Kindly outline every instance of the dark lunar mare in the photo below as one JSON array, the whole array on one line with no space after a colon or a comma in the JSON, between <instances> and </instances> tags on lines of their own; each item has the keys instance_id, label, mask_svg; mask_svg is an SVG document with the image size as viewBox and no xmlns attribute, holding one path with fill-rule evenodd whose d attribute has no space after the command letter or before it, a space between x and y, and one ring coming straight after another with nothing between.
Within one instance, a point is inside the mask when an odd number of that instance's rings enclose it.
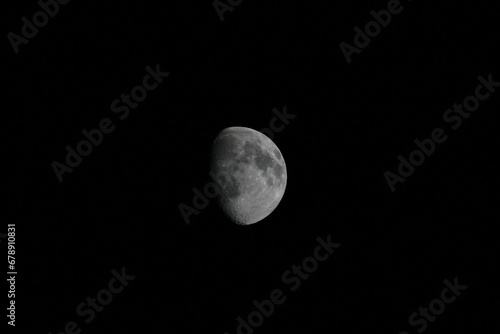
<instances>
[{"instance_id":1,"label":"dark lunar mare","mask_svg":"<svg viewBox=\"0 0 500 334\"><path fill-rule=\"evenodd\" d=\"M245 157L253 157L256 165L258 169L262 171L263 175L267 175L267 169L272 168L275 176L277 180L281 180L281 176L283 169L270 154L266 151L262 150L262 142L259 140L255 143L249 141L245 141L243 148ZM271 177L267 177L267 183L269 186L273 186L273 180Z\"/></svg>"}]
</instances>

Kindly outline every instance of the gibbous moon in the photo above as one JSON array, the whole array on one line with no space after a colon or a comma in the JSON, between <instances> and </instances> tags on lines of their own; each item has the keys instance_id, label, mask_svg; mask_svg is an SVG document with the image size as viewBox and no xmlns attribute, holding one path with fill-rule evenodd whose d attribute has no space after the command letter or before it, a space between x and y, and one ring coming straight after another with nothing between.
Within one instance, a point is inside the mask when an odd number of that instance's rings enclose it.
<instances>
[{"instance_id":1,"label":"gibbous moon","mask_svg":"<svg viewBox=\"0 0 500 334\"><path fill-rule=\"evenodd\" d=\"M287 181L287 173L284 159L280 151L271 139L256 130L244 127L230 127L221 131L217 136L212 147L210 168L212 176L221 189L217 198L220 206L228 218L235 223L241 225L248 225L256 223L268 216L278 205L284 194Z\"/></svg>"}]
</instances>

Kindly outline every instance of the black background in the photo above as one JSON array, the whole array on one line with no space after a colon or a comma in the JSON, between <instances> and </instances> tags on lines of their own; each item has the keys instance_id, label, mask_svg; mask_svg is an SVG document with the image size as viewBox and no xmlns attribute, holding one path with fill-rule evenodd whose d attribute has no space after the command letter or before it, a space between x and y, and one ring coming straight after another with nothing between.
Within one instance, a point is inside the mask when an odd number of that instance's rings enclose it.
<instances>
[{"instance_id":1,"label":"black background","mask_svg":"<svg viewBox=\"0 0 500 334\"><path fill-rule=\"evenodd\" d=\"M494 333L498 325L498 201L498 89L455 132L441 119L444 111L474 93L479 75L499 81L499 3L402 1L403 9L348 65L338 45L343 41L353 45L354 26L363 27L372 18L368 12L387 8L387 1L274 1L258 2L246 0L219 19L211 1L129 2L86 2L72 0L15 55L7 37L3 41L4 68L4 193L6 197L3 224L17 223L16 332L60 333L68 321L77 321L83 333L159 332L186 333L236 333L238 315L245 318L255 309L251 301L268 299L271 291L279 287L288 298L254 333L416 333L407 318L439 296L445 279L469 286L424 332L428 333ZM245 126L258 130L269 126L273 108L284 109L297 117L273 138L286 159L288 174L287 192L276 210L259 224L242 227L231 224L212 202L186 225L177 207L181 202L192 206L193 188L203 189L208 180L209 148L218 132L229 126ZM406 157L415 149L414 140L428 138L435 127L442 127L449 138L392 193L383 176L385 171L397 172L398 154ZM84 138L80 131L96 128L102 118L110 118L116 127L60 184L50 164L54 161L64 163L67 144L74 148ZM293 292L281 280L282 273L314 253L316 238L329 236L342 246ZM89 325L75 313L76 306L106 287L116 268L136 277ZM141 83L147 66L171 73L124 121L110 110L111 102ZM40 9L35 1L18 1L2 11L3 32L20 34L23 15L29 18Z\"/></svg>"}]
</instances>

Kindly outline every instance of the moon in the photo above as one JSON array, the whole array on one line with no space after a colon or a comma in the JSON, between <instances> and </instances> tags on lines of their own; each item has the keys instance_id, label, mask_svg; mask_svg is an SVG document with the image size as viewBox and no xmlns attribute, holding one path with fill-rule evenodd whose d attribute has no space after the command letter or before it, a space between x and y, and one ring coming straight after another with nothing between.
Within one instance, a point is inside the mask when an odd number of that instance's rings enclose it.
<instances>
[{"instance_id":1,"label":"moon","mask_svg":"<svg viewBox=\"0 0 500 334\"><path fill-rule=\"evenodd\" d=\"M225 215L233 222L239 225L248 225L256 223L267 217L279 204L284 194L287 181L287 173L285 161L280 151L273 141L260 132L246 127L230 127L221 131L217 136L212 146L210 166L210 174L220 187L217 200Z\"/></svg>"}]
</instances>

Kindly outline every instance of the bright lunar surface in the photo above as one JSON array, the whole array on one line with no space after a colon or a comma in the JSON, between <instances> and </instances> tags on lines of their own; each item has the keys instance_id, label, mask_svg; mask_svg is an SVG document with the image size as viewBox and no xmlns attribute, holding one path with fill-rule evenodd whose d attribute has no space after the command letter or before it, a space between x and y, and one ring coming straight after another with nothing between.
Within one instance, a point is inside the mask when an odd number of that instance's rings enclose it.
<instances>
[{"instance_id":1,"label":"bright lunar surface","mask_svg":"<svg viewBox=\"0 0 500 334\"><path fill-rule=\"evenodd\" d=\"M220 192L218 196L218 202L227 217L237 224L242 225L249 225L260 221L269 215L278 205L284 194L287 181L287 173L284 159L278 147L265 135L252 129L244 127L230 127L221 131L216 138L213 145L211 155L211 174L220 187Z\"/></svg>"}]
</instances>

